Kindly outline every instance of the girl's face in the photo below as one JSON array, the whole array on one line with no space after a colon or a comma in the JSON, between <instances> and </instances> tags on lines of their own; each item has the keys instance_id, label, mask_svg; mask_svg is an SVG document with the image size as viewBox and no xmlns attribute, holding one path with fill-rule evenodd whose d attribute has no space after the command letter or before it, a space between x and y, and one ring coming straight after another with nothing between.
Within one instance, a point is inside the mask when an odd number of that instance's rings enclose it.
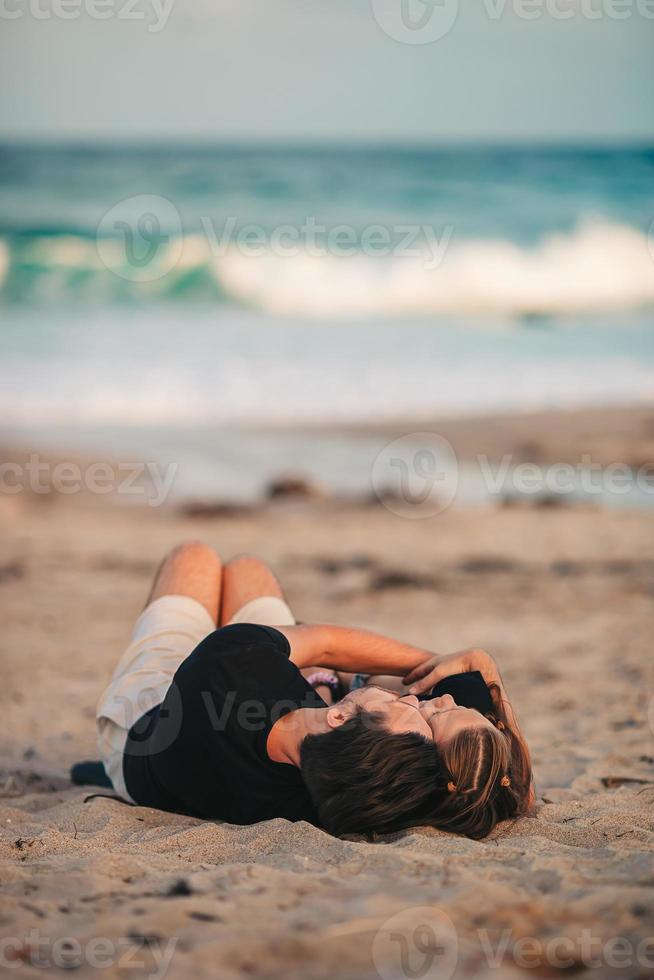
<instances>
[{"instance_id":1,"label":"girl's face","mask_svg":"<svg viewBox=\"0 0 654 980\"><path fill-rule=\"evenodd\" d=\"M449 741L464 730L487 727L492 729L496 728L492 722L475 709L457 705L450 693L432 699L420 702L419 710L429 725L435 742L441 745Z\"/></svg>"},{"instance_id":2,"label":"girl's face","mask_svg":"<svg viewBox=\"0 0 654 980\"><path fill-rule=\"evenodd\" d=\"M350 716L356 707L376 713L381 716L385 730L393 734L415 733L439 744L449 741L462 730L485 726L494 728L493 724L474 709L457 705L449 693L430 700L420 701L413 695L404 695L371 685L350 693L333 708L338 710L342 705L343 720Z\"/></svg>"}]
</instances>

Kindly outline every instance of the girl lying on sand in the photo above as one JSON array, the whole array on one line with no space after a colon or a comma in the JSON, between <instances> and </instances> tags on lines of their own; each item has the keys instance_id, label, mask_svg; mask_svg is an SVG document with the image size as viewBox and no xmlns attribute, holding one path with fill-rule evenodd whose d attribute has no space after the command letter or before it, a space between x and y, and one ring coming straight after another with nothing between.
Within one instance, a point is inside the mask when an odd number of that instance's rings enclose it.
<instances>
[{"instance_id":1,"label":"girl lying on sand","mask_svg":"<svg viewBox=\"0 0 654 980\"><path fill-rule=\"evenodd\" d=\"M338 627L297 625L274 575L259 559L238 557L223 568L215 552L201 543L181 545L162 563L147 604L136 625L132 639L97 707L98 733L105 770L116 792L127 802L245 825L276 817L310 821L334 834L381 833L424 824L481 839L499 822L526 812L534 801L529 754L493 657L478 648L443 657L366 631ZM333 693L340 685L335 670L371 674L364 684L358 676L346 695L334 701ZM72 772L77 781L89 780L83 763Z\"/></svg>"}]
</instances>

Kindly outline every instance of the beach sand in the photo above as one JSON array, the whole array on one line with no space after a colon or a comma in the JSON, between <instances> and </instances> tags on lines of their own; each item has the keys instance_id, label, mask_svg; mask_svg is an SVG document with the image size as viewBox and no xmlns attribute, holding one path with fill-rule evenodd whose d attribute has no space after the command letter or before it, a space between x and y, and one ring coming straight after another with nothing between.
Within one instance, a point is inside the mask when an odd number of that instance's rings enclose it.
<instances>
[{"instance_id":1,"label":"beach sand","mask_svg":"<svg viewBox=\"0 0 654 980\"><path fill-rule=\"evenodd\" d=\"M299 978L520 977L591 971L593 976L650 977L654 972L654 905L654 751L653 738L654 538L651 513L586 506L510 506L448 511L429 519L401 519L382 507L314 501L282 501L244 513L192 519L172 510L124 506L103 497L25 494L0 497L1 557L0 814L0 933L7 976L43 976L42 964L53 963L54 975L81 962L77 975L125 976ZM273 563L299 619L360 625L443 652L481 644L497 656L532 750L539 802L534 816L500 826L488 839L477 843L424 828L375 841L337 840L311 826L279 820L244 828L125 806L69 784L68 767L81 758L95 758L94 708L146 596L151 578L165 550L187 538L203 538L227 557L251 550ZM574 442L574 417L560 418L561 448ZM612 436L616 451L633 454L626 431ZM544 423L549 445L555 445L555 429Z\"/></svg>"}]
</instances>

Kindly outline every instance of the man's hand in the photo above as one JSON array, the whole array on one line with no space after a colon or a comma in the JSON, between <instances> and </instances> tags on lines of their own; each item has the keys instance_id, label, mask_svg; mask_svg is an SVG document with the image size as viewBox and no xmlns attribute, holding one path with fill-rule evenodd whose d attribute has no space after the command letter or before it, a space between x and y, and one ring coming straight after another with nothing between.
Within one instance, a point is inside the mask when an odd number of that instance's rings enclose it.
<instances>
[{"instance_id":1,"label":"man's hand","mask_svg":"<svg viewBox=\"0 0 654 980\"><path fill-rule=\"evenodd\" d=\"M473 648L444 656L435 655L409 672L403 679L403 684L408 686L408 694L420 694L430 690L440 681L455 674L473 671L479 671L487 684L499 684L499 672L496 664L492 657L485 650L478 648Z\"/></svg>"}]
</instances>

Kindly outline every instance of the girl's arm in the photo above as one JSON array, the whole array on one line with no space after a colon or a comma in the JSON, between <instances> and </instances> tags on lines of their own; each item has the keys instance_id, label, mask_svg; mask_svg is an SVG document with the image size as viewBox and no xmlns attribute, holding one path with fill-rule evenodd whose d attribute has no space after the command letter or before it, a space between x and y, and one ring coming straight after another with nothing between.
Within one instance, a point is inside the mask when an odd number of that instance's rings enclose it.
<instances>
[{"instance_id":1,"label":"girl's arm","mask_svg":"<svg viewBox=\"0 0 654 980\"><path fill-rule=\"evenodd\" d=\"M419 665L432 659L433 653L369 631L329 625L303 625L275 627L289 640L291 650L290 659L297 667L317 666L351 672L360 672L379 674L405 675Z\"/></svg>"}]
</instances>

